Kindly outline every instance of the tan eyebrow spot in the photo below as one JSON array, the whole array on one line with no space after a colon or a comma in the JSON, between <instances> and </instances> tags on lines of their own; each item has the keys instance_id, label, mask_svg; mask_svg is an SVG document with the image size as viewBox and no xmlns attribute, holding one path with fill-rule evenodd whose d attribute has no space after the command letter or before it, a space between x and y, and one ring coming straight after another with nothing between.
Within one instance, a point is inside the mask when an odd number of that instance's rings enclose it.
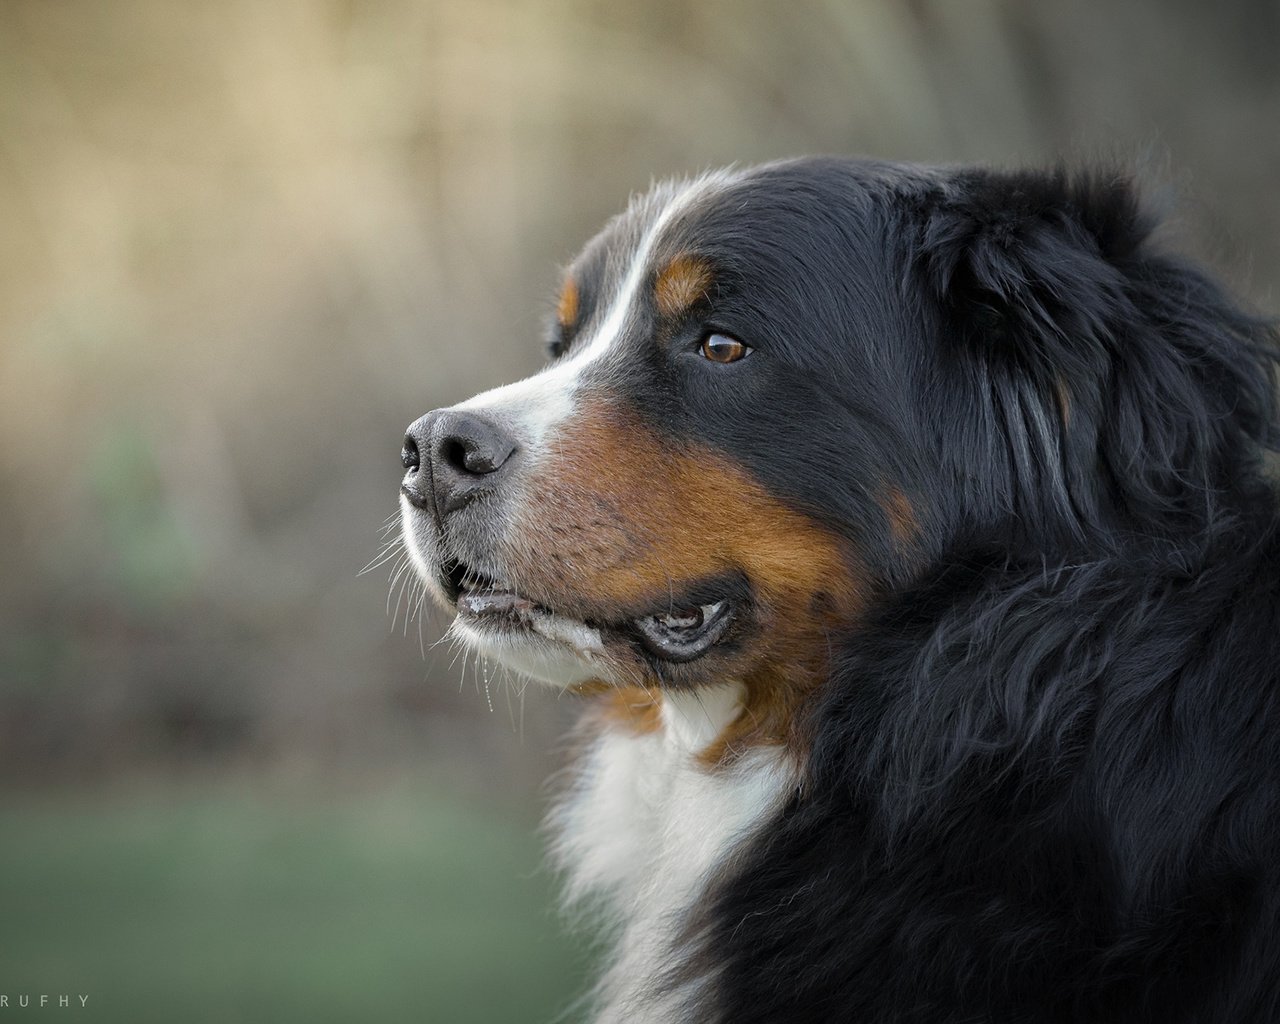
<instances>
[{"instance_id":1,"label":"tan eyebrow spot","mask_svg":"<svg viewBox=\"0 0 1280 1024\"><path fill-rule=\"evenodd\" d=\"M566 279L558 300L557 309L557 320L561 326L568 327L576 321L579 310L579 292L575 280L571 277Z\"/></svg>"},{"instance_id":2,"label":"tan eyebrow spot","mask_svg":"<svg viewBox=\"0 0 1280 1024\"><path fill-rule=\"evenodd\" d=\"M659 274L655 283L655 298L659 311L665 316L675 316L683 312L706 295L713 280L712 268L706 261L688 254L679 254L671 260Z\"/></svg>"}]
</instances>

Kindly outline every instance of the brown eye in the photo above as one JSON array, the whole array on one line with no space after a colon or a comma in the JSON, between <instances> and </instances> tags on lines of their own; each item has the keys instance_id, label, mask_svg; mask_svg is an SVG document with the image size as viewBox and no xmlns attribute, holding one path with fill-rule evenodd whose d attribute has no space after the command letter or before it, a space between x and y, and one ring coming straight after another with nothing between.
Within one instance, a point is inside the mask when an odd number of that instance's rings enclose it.
<instances>
[{"instance_id":1,"label":"brown eye","mask_svg":"<svg viewBox=\"0 0 1280 1024\"><path fill-rule=\"evenodd\" d=\"M749 347L737 339L725 334L713 333L706 336L702 341L700 351L704 358L717 363L732 363L742 358L751 351Z\"/></svg>"}]
</instances>

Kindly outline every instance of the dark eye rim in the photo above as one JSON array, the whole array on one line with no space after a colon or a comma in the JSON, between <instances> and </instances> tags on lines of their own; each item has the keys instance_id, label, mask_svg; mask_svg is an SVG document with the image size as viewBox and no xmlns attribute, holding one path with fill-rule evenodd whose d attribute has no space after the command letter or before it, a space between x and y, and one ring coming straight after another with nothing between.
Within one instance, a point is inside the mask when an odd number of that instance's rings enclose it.
<instances>
[{"instance_id":1,"label":"dark eye rim","mask_svg":"<svg viewBox=\"0 0 1280 1024\"><path fill-rule=\"evenodd\" d=\"M736 336L724 330L714 329L707 329L700 335L697 345L697 353L703 360L718 365L730 365L740 361L749 355L755 350L751 346ZM707 345L711 339L716 337L725 338L739 348L731 358L723 359L714 358L708 354Z\"/></svg>"}]
</instances>

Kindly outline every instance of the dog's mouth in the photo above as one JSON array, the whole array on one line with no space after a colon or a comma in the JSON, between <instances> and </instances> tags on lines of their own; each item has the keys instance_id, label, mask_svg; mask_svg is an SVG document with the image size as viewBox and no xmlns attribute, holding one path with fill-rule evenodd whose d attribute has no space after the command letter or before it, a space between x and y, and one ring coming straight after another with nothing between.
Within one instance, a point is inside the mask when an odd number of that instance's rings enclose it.
<instances>
[{"instance_id":1,"label":"dog's mouth","mask_svg":"<svg viewBox=\"0 0 1280 1024\"><path fill-rule=\"evenodd\" d=\"M666 662L685 663L702 656L727 634L738 604L728 593L709 593L706 585L680 603L668 602L667 607L615 620L588 617L578 618L521 594L515 587L477 571L455 559L442 566L442 587L455 607L460 621L479 632L534 634L565 643L584 653L600 646L606 636L637 644L652 657Z\"/></svg>"}]
</instances>

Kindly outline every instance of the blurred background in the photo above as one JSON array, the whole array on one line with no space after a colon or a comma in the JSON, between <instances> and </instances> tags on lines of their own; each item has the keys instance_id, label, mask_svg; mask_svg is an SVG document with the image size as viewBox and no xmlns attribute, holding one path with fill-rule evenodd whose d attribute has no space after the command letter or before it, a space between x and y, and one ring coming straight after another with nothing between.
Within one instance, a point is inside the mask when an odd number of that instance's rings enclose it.
<instances>
[{"instance_id":1,"label":"blurred background","mask_svg":"<svg viewBox=\"0 0 1280 1024\"><path fill-rule=\"evenodd\" d=\"M1257 306L1276 313L1280 262L1280 6L1273 0L1084 0L1050 5L1001 0L829 0L787 5L759 0L190 0L5 0L0 6L0 995L72 996L63 1016L118 1021L569 1021L590 970L591 946L560 923L535 832L572 704L544 691L519 692L435 646L442 623L412 616L386 565L362 576L396 507L401 431L422 412L535 369L559 267L633 193L663 175L814 151L933 161L1121 160L1134 164L1175 212L1174 235Z\"/></svg>"}]
</instances>

